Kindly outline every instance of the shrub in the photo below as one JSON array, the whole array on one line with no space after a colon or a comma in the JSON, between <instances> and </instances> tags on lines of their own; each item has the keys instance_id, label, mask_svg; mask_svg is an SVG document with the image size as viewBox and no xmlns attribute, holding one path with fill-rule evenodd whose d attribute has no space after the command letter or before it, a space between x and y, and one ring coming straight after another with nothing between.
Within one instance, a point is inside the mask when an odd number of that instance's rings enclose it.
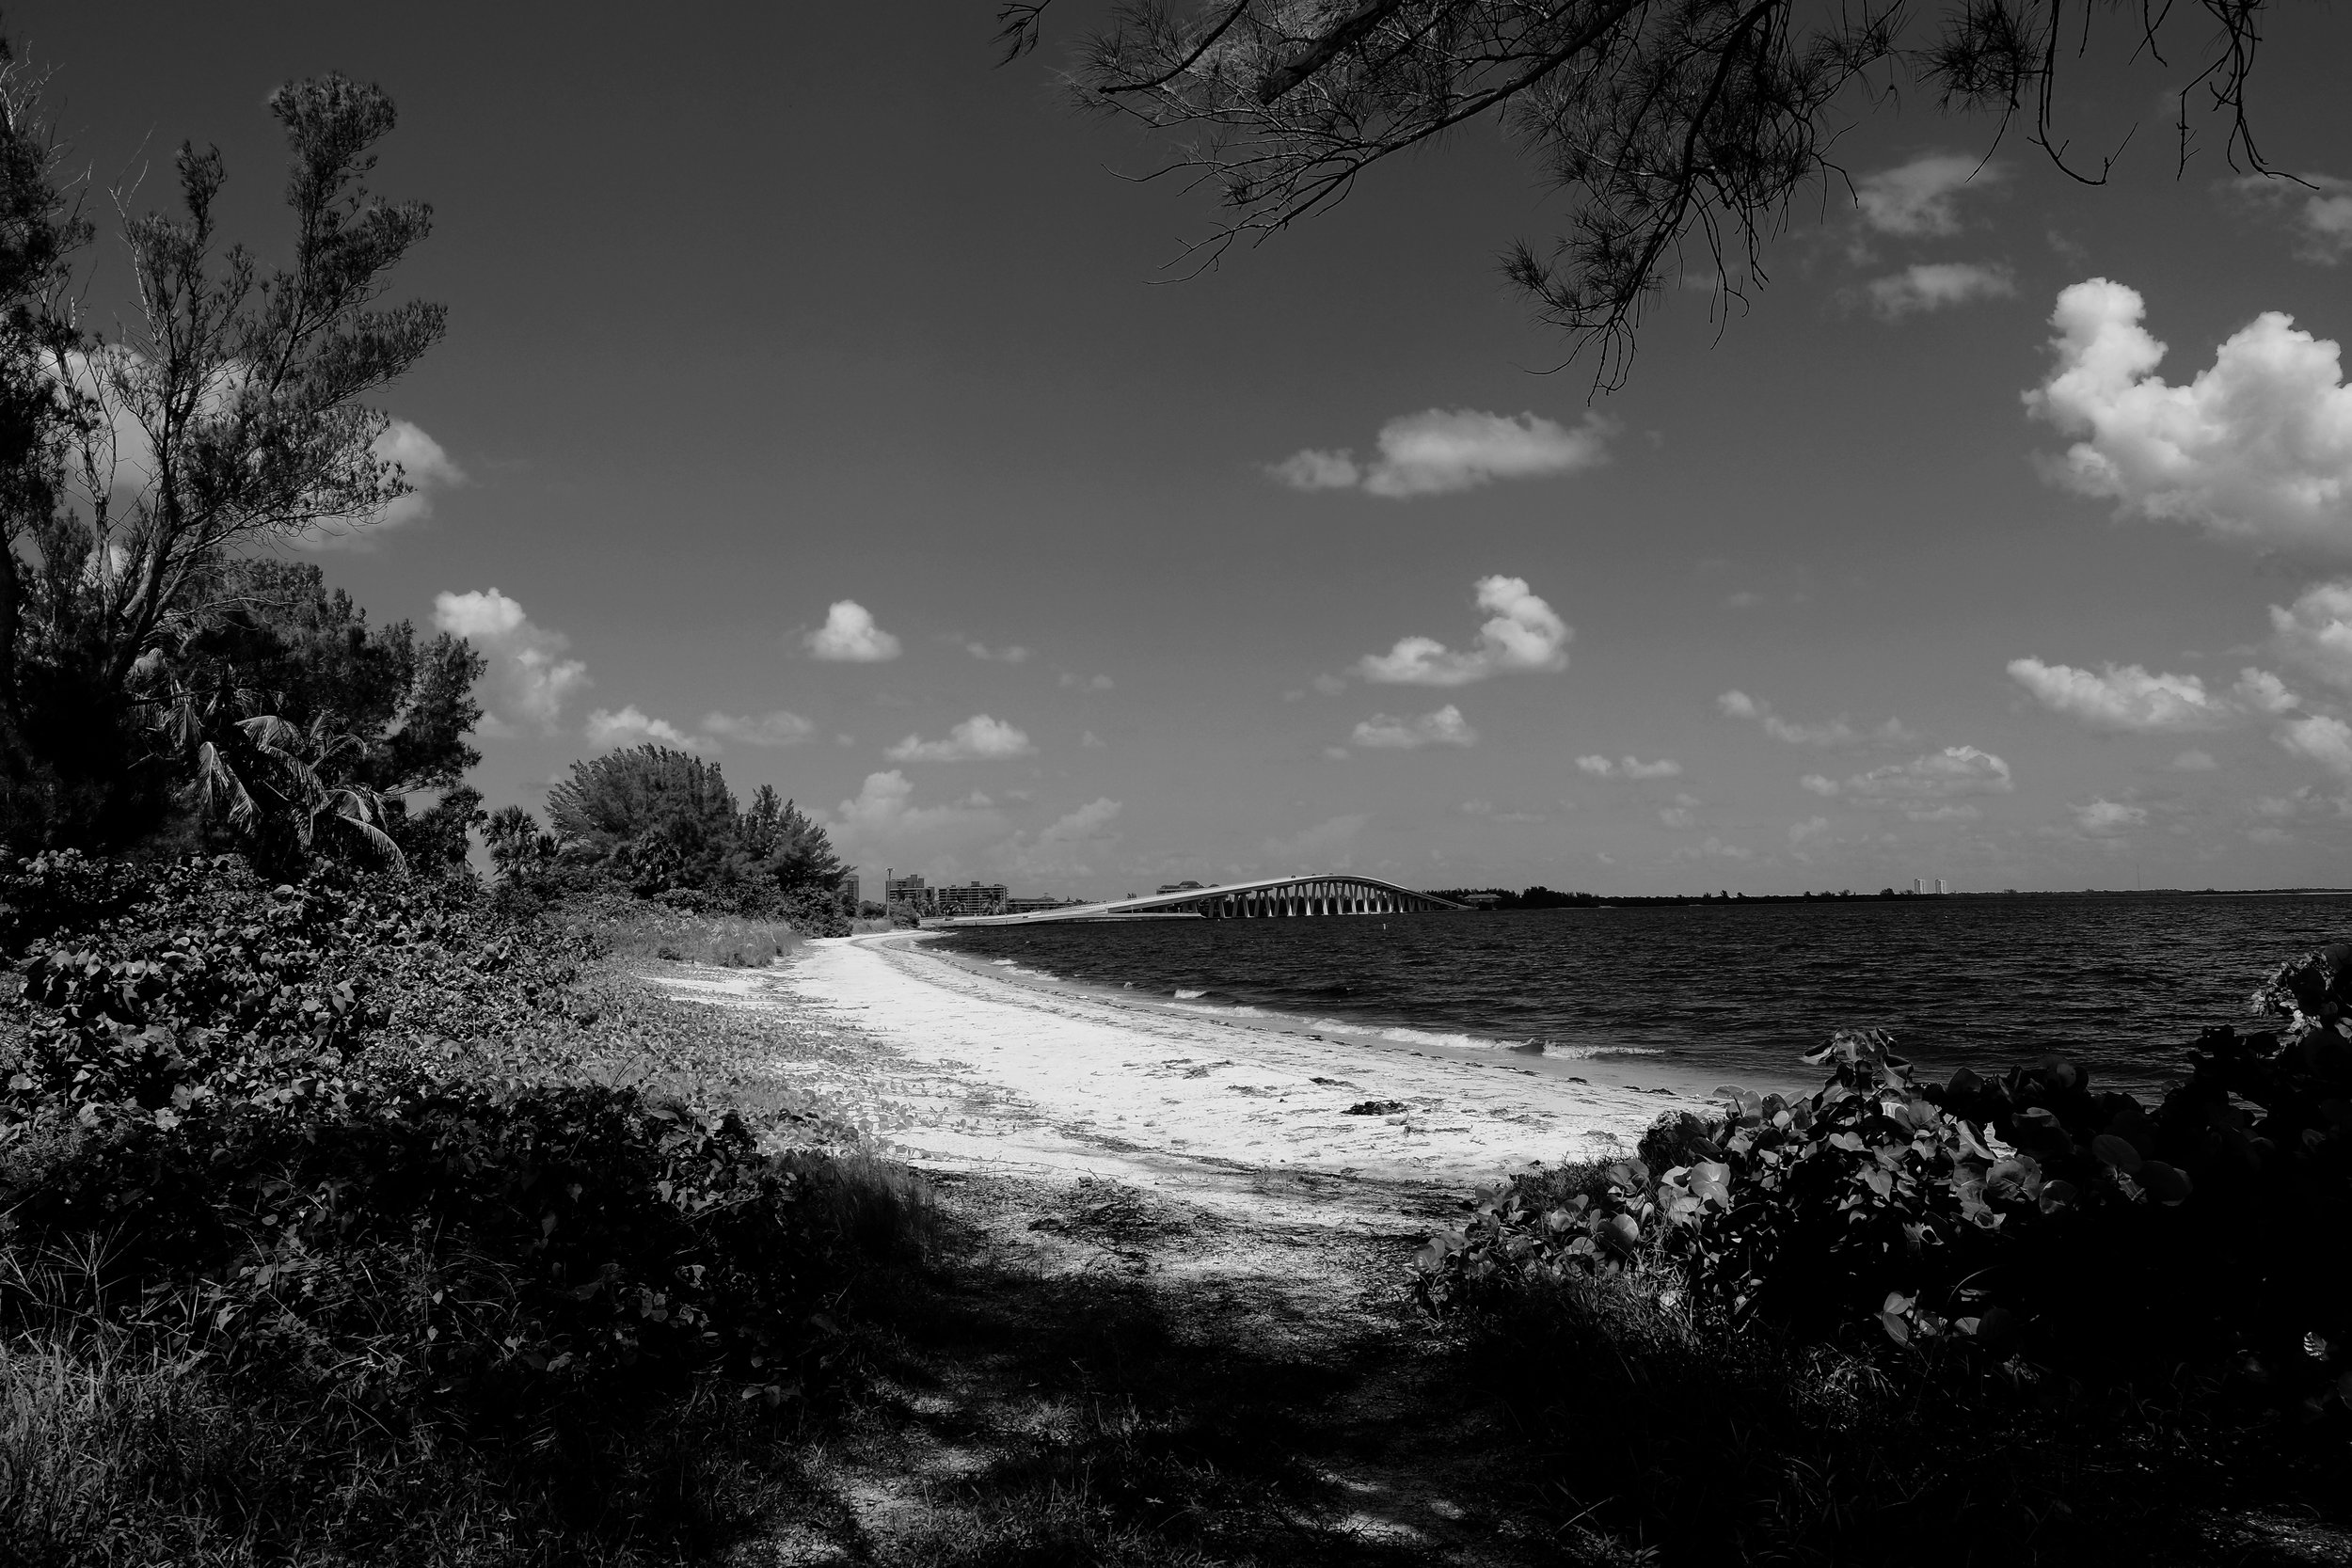
<instances>
[{"instance_id":1,"label":"shrub","mask_svg":"<svg viewBox=\"0 0 2352 1568\"><path fill-rule=\"evenodd\" d=\"M2088 1070L2055 1055L1991 1083L1964 1069L1942 1085L1916 1080L1882 1033L1843 1031L1807 1059L1833 1069L1821 1092L1791 1100L1728 1089L1713 1117L1671 1117L1644 1138L1643 1156L1608 1166L1572 1195L1523 1179L1478 1196L1465 1227L1434 1239L1419 1259L1422 1298L1439 1311L1522 1286L1619 1272L1645 1252L1669 1260L1697 1306L1734 1327L1761 1321L1804 1338L1833 1339L1859 1326L1891 1348L1956 1344L2000 1358L2013 1352L2073 1374L2120 1379L2190 1365L2218 1369L2263 1402L2319 1416L2352 1402L2352 1261L2329 1241L2352 1227L2352 945L2284 965L2257 997L2283 1026L2251 1033L2209 1029L2196 1044L2191 1077L2153 1110L2127 1094L2093 1094Z\"/></svg>"}]
</instances>

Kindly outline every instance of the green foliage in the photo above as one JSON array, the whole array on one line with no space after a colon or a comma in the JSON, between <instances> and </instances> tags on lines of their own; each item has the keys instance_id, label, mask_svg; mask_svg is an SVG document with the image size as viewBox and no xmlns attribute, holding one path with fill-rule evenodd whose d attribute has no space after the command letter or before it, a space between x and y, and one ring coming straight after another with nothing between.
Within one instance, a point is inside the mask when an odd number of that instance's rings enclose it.
<instances>
[{"instance_id":1,"label":"green foliage","mask_svg":"<svg viewBox=\"0 0 2352 1568\"><path fill-rule=\"evenodd\" d=\"M1613 1275L1651 1257L1670 1264L1697 1310L1822 1341L1859 1330L1895 1354L1952 1348L2103 1378L2163 1375L2182 1364L2212 1369L2256 1402L2341 1419L2352 1389L2352 1269L2341 1248L2316 1242L2352 1225L2352 948L2337 946L2280 970L2259 1000L2288 1020L2282 1031L2208 1030L2197 1044L2190 1079L2153 1109L2122 1093L2093 1094L2086 1069L2054 1055L1992 1083L1963 1069L1944 1085L1917 1081L1880 1033L1842 1031L1808 1059L1833 1069L1821 1092L1791 1100L1728 1089L1713 1117L1674 1117L1651 1131L1642 1157L1612 1164L1573 1196L1525 1178L1479 1196L1463 1228L1437 1237L1419 1258L1422 1297L1440 1309L1523 1286Z\"/></svg>"},{"instance_id":2,"label":"green foliage","mask_svg":"<svg viewBox=\"0 0 2352 1568\"><path fill-rule=\"evenodd\" d=\"M815 935L847 935L849 926L837 889L842 868L822 828L767 785L759 787L749 809L739 811L717 764L657 745L647 744L573 763L570 776L549 790L548 809L557 860L590 876L682 910L787 917L800 931ZM549 850L526 814L514 807L494 824L493 856L510 883L545 887L560 881L549 862Z\"/></svg>"}]
</instances>

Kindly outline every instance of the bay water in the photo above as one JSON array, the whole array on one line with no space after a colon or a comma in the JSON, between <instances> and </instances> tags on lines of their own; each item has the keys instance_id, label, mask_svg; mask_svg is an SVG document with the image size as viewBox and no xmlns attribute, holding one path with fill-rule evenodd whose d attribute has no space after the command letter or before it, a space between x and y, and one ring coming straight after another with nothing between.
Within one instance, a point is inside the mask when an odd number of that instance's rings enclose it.
<instances>
[{"instance_id":1,"label":"bay water","mask_svg":"<svg viewBox=\"0 0 2352 1568\"><path fill-rule=\"evenodd\" d=\"M2187 1048L2208 1024L2249 1024L2248 996L2278 963L2325 942L2352 940L2352 895L1859 899L1288 919L1076 923L961 928L943 939L959 954L1214 1015L1261 1017L1382 1035L1406 1043L1516 1050L1571 1060L1640 1060L1760 1087L1813 1083L1820 1075L1798 1059L1839 1026L1882 1026L1920 1070L1939 1078L1964 1065L1990 1076L2056 1051L2092 1069L2093 1085L2153 1095L2184 1074Z\"/></svg>"}]
</instances>

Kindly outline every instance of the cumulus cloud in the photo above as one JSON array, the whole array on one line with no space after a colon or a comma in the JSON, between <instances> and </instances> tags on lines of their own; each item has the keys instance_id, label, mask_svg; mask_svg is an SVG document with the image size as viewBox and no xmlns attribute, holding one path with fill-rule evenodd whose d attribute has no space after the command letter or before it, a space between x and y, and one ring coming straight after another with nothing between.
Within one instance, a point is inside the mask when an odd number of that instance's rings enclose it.
<instances>
[{"instance_id":1,"label":"cumulus cloud","mask_svg":"<svg viewBox=\"0 0 2352 1568\"><path fill-rule=\"evenodd\" d=\"M2014 788L2010 768L2004 760L1972 746L1956 746L1848 776L1843 781L1818 774L1804 776L1800 782L1805 790L1825 797L1849 799L1864 805L1922 810L1937 801L1969 796L2008 793Z\"/></svg>"},{"instance_id":2,"label":"cumulus cloud","mask_svg":"<svg viewBox=\"0 0 2352 1568\"><path fill-rule=\"evenodd\" d=\"M2274 738L2280 745L2294 754L2321 765L2341 777L2352 778L2352 726L2339 718L2314 715L2293 721L2281 726Z\"/></svg>"},{"instance_id":3,"label":"cumulus cloud","mask_svg":"<svg viewBox=\"0 0 2352 1568\"><path fill-rule=\"evenodd\" d=\"M1354 841L1370 819L1367 814L1352 814L1332 817L1289 836L1269 838L1261 845L1264 855L1282 866L1303 869L1344 869L1352 864Z\"/></svg>"},{"instance_id":4,"label":"cumulus cloud","mask_svg":"<svg viewBox=\"0 0 2352 1568\"><path fill-rule=\"evenodd\" d=\"M2007 673L2045 706L2097 727L2130 733L2188 732L2221 728L2249 714L2276 714L2296 706L2297 701L2274 673L2251 668L2242 670L2236 683L2226 690L2209 690L2200 676L2148 672L2142 666L2106 664L2099 673L2028 657L2010 661Z\"/></svg>"},{"instance_id":5,"label":"cumulus cloud","mask_svg":"<svg viewBox=\"0 0 2352 1568\"><path fill-rule=\"evenodd\" d=\"M2056 482L2082 495L2116 501L2120 514L2198 524L2220 536L2267 546L2352 550L2352 388L2343 384L2338 345L2295 328L2291 316L2268 311L2221 343L2212 366L2178 387L2153 373L2168 349L2141 326L2146 306L2136 290L2097 277L2060 292L2053 317L2055 363L2044 384L2023 394L2028 409L2064 433L2084 437L2046 467Z\"/></svg>"},{"instance_id":6,"label":"cumulus cloud","mask_svg":"<svg viewBox=\"0 0 2352 1568\"><path fill-rule=\"evenodd\" d=\"M435 598L435 624L439 630L466 639L489 662L483 680L482 698L495 720L509 728L527 726L553 735L565 704L591 685L583 661L564 657L569 641L562 633L532 624L519 603L494 588L462 594L443 592Z\"/></svg>"},{"instance_id":7,"label":"cumulus cloud","mask_svg":"<svg viewBox=\"0 0 2352 1568\"><path fill-rule=\"evenodd\" d=\"M902 649L898 639L879 627L870 612L855 601L847 599L831 604L825 626L806 635L804 644L814 657L828 661L876 662L897 658Z\"/></svg>"},{"instance_id":8,"label":"cumulus cloud","mask_svg":"<svg viewBox=\"0 0 2352 1568\"><path fill-rule=\"evenodd\" d=\"M1432 409L1390 420L1377 434L1378 455L1359 465L1350 451L1303 450L1267 468L1280 483L1304 490L1359 487L1375 495L1395 499L1464 491L1497 480L1546 477L1589 469L1607 461L1607 445L1616 427L1611 420L1590 413L1573 429L1530 412L1515 418L1468 409Z\"/></svg>"},{"instance_id":9,"label":"cumulus cloud","mask_svg":"<svg viewBox=\"0 0 2352 1568\"><path fill-rule=\"evenodd\" d=\"M1896 321L1909 315L1956 307L1979 299L2012 297L2016 292L2014 277L2008 267L1995 263L1941 262L1911 265L1901 271L1870 280L1863 289L1872 310L1883 320Z\"/></svg>"},{"instance_id":10,"label":"cumulus cloud","mask_svg":"<svg viewBox=\"0 0 2352 1568\"><path fill-rule=\"evenodd\" d=\"M946 739L928 742L912 734L887 751L886 755L895 762L923 761L931 762L1004 759L1031 753L1035 750L1025 733L1012 725L981 713L953 726Z\"/></svg>"},{"instance_id":11,"label":"cumulus cloud","mask_svg":"<svg viewBox=\"0 0 2352 1568\"><path fill-rule=\"evenodd\" d=\"M1072 673L1066 672L1059 676L1057 684L1062 688L1089 691L1100 691L1113 689L1114 681L1106 675L1098 673L1090 677L1081 677Z\"/></svg>"},{"instance_id":12,"label":"cumulus cloud","mask_svg":"<svg viewBox=\"0 0 2352 1568\"><path fill-rule=\"evenodd\" d=\"M1010 645L1000 648L992 648L978 641L968 641L963 643L964 651L977 659L1015 664L1024 663L1032 657L1032 651L1022 645Z\"/></svg>"},{"instance_id":13,"label":"cumulus cloud","mask_svg":"<svg viewBox=\"0 0 2352 1568\"><path fill-rule=\"evenodd\" d=\"M432 515L436 492L465 483L467 476L435 438L411 421L395 418L373 445L375 457L397 465L412 491L389 505L379 520L381 526L398 526Z\"/></svg>"},{"instance_id":14,"label":"cumulus cloud","mask_svg":"<svg viewBox=\"0 0 2352 1568\"><path fill-rule=\"evenodd\" d=\"M2313 584L2288 608L2270 606L2269 613L2274 632L2273 646L2280 656L2331 687L2352 692L2352 578Z\"/></svg>"},{"instance_id":15,"label":"cumulus cloud","mask_svg":"<svg viewBox=\"0 0 2352 1568\"><path fill-rule=\"evenodd\" d=\"M1500 673L1518 671L1558 671L1565 668L1572 630L1522 578L1492 575L1475 584L1476 605L1492 615L1481 627L1478 646L1457 654L1434 639L1417 635L1400 639L1387 655L1367 655L1357 662L1357 673L1369 682L1449 688L1469 684Z\"/></svg>"},{"instance_id":16,"label":"cumulus cloud","mask_svg":"<svg viewBox=\"0 0 2352 1568\"><path fill-rule=\"evenodd\" d=\"M1099 798L1068 813L1039 832L1037 842L1041 845L1084 843L1104 837L1109 825L1121 812L1121 802L1103 798Z\"/></svg>"},{"instance_id":17,"label":"cumulus cloud","mask_svg":"<svg viewBox=\"0 0 2352 1568\"><path fill-rule=\"evenodd\" d=\"M1661 823L1670 828L1686 829L1694 825L1693 810L1701 803L1695 797L1686 794L1678 794L1671 805L1659 809L1658 816Z\"/></svg>"},{"instance_id":18,"label":"cumulus cloud","mask_svg":"<svg viewBox=\"0 0 2352 1568\"><path fill-rule=\"evenodd\" d=\"M703 731L724 739L760 747L788 746L811 738L817 730L812 721L781 709L759 716L734 717L716 710L707 714L700 722Z\"/></svg>"},{"instance_id":19,"label":"cumulus cloud","mask_svg":"<svg viewBox=\"0 0 2352 1568\"><path fill-rule=\"evenodd\" d=\"M2106 836L2146 825L2149 814L2146 808L2126 803L2111 801L2102 798L2093 800L2086 804L2070 806L2080 831L2093 836Z\"/></svg>"},{"instance_id":20,"label":"cumulus cloud","mask_svg":"<svg viewBox=\"0 0 2352 1568\"><path fill-rule=\"evenodd\" d=\"M704 742L680 731L665 721L650 717L632 704L615 712L599 708L589 713L583 732L590 747L599 750L613 750L652 742L689 752L702 749Z\"/></svg>"},{"instance_id":21,"label":"cumulus cloud","mask_svg":"<svg viewBox=\"0 0 2352 1568\"><path fill-rule=\"evenodd\" d=\"M2352 256L2352 181L2314 172L2303 174L2294 181L2260 175L2243 176L2233 183L2241 194L2287 217L2300 240L2296 254L2300 260L2329 266Z\"/></svg>"},{"instance_id":22,"label":"cumulus cloud","mask_svg":"<svg viewBox=\"0 0 2352 1568\"><path fill-rule=\"evenodd\" d=\"M1831 828L1830 818L1822 816L1816 816L1809 818L1790 825L1788 831L1788 837L1792 845L1803 845L1818 839L1828 833Z\"/></svg>"},{"instance_id":23,"label":"cumulus cloud","mask_svg":"<svg viewBox=\"0 0 2352 1568\"><path fill-rule=\"evenodd\" d=\"M993 836L1003 830L1003 818L985 796L975 794L957 803L920 807L913 805L913 785L903 773L896 769L867 774L857 797L841 801L833 816L835 841L864 851L894 850L908 855Z\"/></svg>"},{"instance_id":24,"label":"cumulus cloud","mask_svg":"<svg viewBox=\"0 0 2352 1568\"><path fill-rule=\"evenodd\" d=\"M1352 743L1363 748L1410 750L1431 745L1474 746L1479 738L1456 706L1450 704L1438 710L1410 720L1379 714L1356 725L1351 736Z\"/></svg>"},{"instance_id":25,"label":"cumulus cloud","mask_svg":"<svg viewBox=\"0 0 2352 1568\"><path fill-rule=\"evenodd\" d=\"M1958 196L1973 183L1981 191L2004 179L2003 166L1963 153L1931 153L1864 177L1855 186L1854 197L1863 223L1877 232L1904 239L1947 236L1959 231Z\"/></svg>"},{"instance_id":26,"label":"cumulus cloud","mask_svg":"<svg viewBox=\"0 0 2352 1568\"><path fill-rule=\"evenodd\" d=\"M1645 780L1678 776L1682 771L1681 764L1671 759L1662 758L1645 764L1629 754L1616 761L1599 753L1578 756L1574 763L1581 770L1600 777L1621 777L1636 780Z\"/></svg>"}]
</instances>

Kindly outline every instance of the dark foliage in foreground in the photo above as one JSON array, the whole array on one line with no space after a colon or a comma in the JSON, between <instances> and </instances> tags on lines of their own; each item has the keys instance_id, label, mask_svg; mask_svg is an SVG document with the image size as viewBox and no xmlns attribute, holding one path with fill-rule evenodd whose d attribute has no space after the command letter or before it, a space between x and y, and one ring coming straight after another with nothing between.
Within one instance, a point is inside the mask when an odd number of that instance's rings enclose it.
<instances>
[{"instance_id":1,"label":"dark foliage in foreground","mask_svg":"<svg viewBox=\"0 0 2352 1568\"><path fill-rule=\"evenodd\" d=\"M403 1494L462 1533L481 1525L505 1560L597 1556L639 1531L703 1528L651 1498L633 1520L579 1481L598 1475L615 1497L652 1484L639 1465L695 1433L745 1444L829 1387L841 1337L819 1308L851 1258L904 1243L918 1199L902 1176L810 1154L771 1154L735 1110L596 1081L577 1049L588 1005L575 984L580 944L550 923L508 921L469 880L391 880L327 871L300 885L262 883L231 859L139 869L46 856L0 879L13 944L27 950L24 993L0 1053L0 1370L24 1418L0 1418L0 1536L44 1544L42 1560L93 1560L94 1541L50 1531L96 1494L145 1489L135 1550L245 1561L245 1554L363 1557ZM41 1430L86 1418L121 1430L68 1436L118 1455L105 1486L88 1466L39 1484ZM277 1498L251 1498L257 1453L286 1450ZM275 1545L235 1540L244 1511ZM389 1491L355 1484L380 1469Z\"/></svg>"},{"instance_id":2,"label":"dark foliage in foreground","mask_svg":"<svg viewBox=\"0 0 2352 1568\"><path fill-rule=\"evenodd\" d=\"M1692 1550L1793 1551L1859 1560L1959 1560L2019 1553L2047 1560L2152 1560L2173 1549L2160 1522L2265 1490L2308 1500L2340 1493L2352 1430L2352 1262L2339 1240L2352 1230L2352 945L2285 964L2256 996L2276 1028L2208 1031L2196 1044L2191 1076L2155 1106L2091 1088L2084 1069L2054 1056L1992 1083L1963 1069L1944 1085L1915 1080L1881 1033L1841 1032L1810 1058L1833 1069L1821 1092L1791 1100L1726 1089L1720 1112L1661 1119L1632 1160L1523 1176L1476 1197L1463 1227L1434 1239L1416 1260L1420 1297L1441 1314L1464 1314L1512 1366L1510 1394L1574 1459L1562 1484L1603 1526L1665 1535ZM2091 1488L2108 1495L2100 1530L2130 1532L2136 1546L2067 1532ZM1931 1550L1906 1532L1966 1517L1967 1532ZM1663 1476L1707 1478L1672 1500L1656 1490ZM1607 1454L1580 1432L1623 1433ZM1698 1423L1661 1411L1713 1409Z\"/></svg>"}]
</instances>

